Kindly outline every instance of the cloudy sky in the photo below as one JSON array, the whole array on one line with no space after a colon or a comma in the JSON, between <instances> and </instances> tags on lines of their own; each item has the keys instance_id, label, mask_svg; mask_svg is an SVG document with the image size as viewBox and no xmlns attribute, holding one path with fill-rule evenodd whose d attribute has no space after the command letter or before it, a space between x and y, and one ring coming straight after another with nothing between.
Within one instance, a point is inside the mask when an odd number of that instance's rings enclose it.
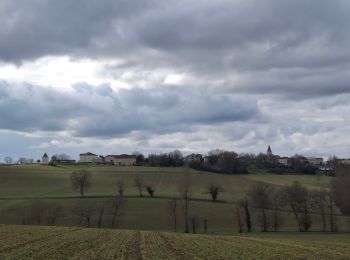
<instances>
[{"instance_id":1,"label":"cloudy sky","mask_svg":"<svg viewBox=\"0 0 350 260\"><path fill-rule=\"evenodd\" d=\"M146 153L171 151L179 148L183 153L198 152L204 153L215 148L254 153L264 152L270 143L275 154L292 155L296 153L326 157L332 154L350 158L350 13L350 0L295 0L291 1L269 0L167 0L74 0L0 0L0 160L9 155L15 158L22 156L38 158L44 153L67 153L77 159L79 152L112 153L130 153L136 150Z\"/></svg>"}]
</instances>

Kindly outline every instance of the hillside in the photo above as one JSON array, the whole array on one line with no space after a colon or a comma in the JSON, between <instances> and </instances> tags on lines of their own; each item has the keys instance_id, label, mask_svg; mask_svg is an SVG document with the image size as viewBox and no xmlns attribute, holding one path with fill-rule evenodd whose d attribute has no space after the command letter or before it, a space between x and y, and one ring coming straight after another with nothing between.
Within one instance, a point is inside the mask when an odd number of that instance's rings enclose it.
<instances>
[{"instance_id":1,"label":"hillside","mask_svg":"<svg viewBox=\"0 0 350 260\"><path fill-rule=\"evenodd\" d=\"M110 204L111 199L117 194L117 182L121 180L125 183L125 195L126 201L118 227L126 229L172 231L172 219L168 211L169 200L173 197L179 197L179 189L183 172L189 172L191 179L191 193L190 214L200 219L200 224L198 228L202 231L204 218L208 220L208 233L224 234L236 232L237 227L235 223L232 203L246 194L249 189L258 182L265 182L278 186L289 184L296 180L298 180L310 188L328 187L331 178L324 176L283 176L264 173L245 175L235 175L231 176L205 172L184 168L136 167L120 167L100 165L60 165L55 167L40 165L0 166L0 223L7 224L21 224L30 207L38 204L42 207L48 206L57 206L61 208L60 213L54 225L63 226L81 226L87 224L81 223L75 212L80 202L79 194L72 190L69 178L72 171L86 168L92 175L92 186L86 193L85 201L96 207L105 204ZM155 190L155 198L150 198L145 190L143 191L144 197L139 197L134 182L136 176L143 178L146 184L152 185ZM219 195L219 202L215 203L211 202L209 195L205 193L206 187L212 183L220 184L225 191ZM292 215L287 213L283 213L284 221L281 229L287 231L296 229L295 221ZM347 230L348 226L346 217L339 217L339 226ZM313 229L318 232L321 228L319 217L315 215ZM183 229L181 208L179 208L178 219L179 228ZM95 215L92 220L92 226L96 225L97 218ZM104 227L111 227L107 218ZM36 224L37 220L32 220L31 224Z\"/></svg>"},{"instance_id":2,"label":"hillside","mask_svg":"<svg viewBox=\"0 0 350 260\"><path fill-rule=\"evenodd\" d=\"M29 258L40 259L150 259L241 259L287 259L344 259L350 256L350 239L348 235L340 234L286 234L275 236L268 234L254 234L247 236L222 236L179 234L160 232L74 228L0 225L0 259L25 259Z\"/></svg>"}]
</instances>

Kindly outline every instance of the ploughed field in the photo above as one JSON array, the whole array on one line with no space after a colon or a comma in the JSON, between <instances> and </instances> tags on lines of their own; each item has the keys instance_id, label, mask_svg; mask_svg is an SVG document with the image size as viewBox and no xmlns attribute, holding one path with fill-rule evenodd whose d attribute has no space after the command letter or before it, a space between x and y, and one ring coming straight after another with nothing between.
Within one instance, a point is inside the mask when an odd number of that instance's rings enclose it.
<instances>
[{"instance_id":1,"label":"ploughed field","mask_svg":"<svg viewBox=\"0 0 350 260\"><path fill-rule=\"evenodd\" d=\"M77 228L57 227L0 225L0 259L273 259L350 259L350 236L346 234L299 233L267 234L257 234L226 236L208 235L200 235L146 231Z\"/></svg>"}]
</instances>

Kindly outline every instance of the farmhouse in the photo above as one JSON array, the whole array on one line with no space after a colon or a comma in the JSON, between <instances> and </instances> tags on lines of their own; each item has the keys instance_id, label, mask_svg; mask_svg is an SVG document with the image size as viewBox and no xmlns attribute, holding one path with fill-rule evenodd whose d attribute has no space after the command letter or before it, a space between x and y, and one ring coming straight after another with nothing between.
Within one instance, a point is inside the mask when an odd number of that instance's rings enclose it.
<instances>
[{"instance_id":1,"label":"farmhouse","mask_svg":"<svg viewBox=\"0 0 350 260\"><path fill-rule=\"evenodd\" d=\"M316 166L322 165L323 161L323 158L309 157L306 158L307 160L311 165Z\"/></svg>"},{"instance_id":2,"label":"farmhouse","mask_svg":"<svg viewBox=\"0 0 350 260\"><path fill-rule=\"evenodd\" d=\"M122 154L120 155L107 155L105 158L106 163L110 163L116 165L124 166L131 165L136 165L136 155L132 155Z\"/></svg>"},{"instance_id":3,"label":"farmhouse","mask_svg":"<svg viewBox=\"0 0 350 260\"><path fill-rule=\"evenodd\" d=\"M88 153L84 153L80 154L80 158L79 162L84 163L97 163L102 162L102 159L97 155L90 152L86 152Z\"/></svg>"},{"instance_id":4,"label":"farmhouse","mask_svg":"<svg viewBox=\"0 0 350 260\"><path fill-rule=\"evenodd\" d=\"M42 158L42 164L49 164L49 158L47 154L48 153L45 153Z\"/></svg>"},{"instance_id":5,"label":"farmhouse","mask_svg":"<svg viewBox=\"0 0 350 260\"><path fill-rule=\"evenodd\" d=\"M290 159L287 157L277 157L277 159L278 163L284 166L290 166Z\"/></svg>"},{"instance_id":6,"label":"farmhouse","mask_svg":"<svg viewBox=\"0 0 350 260\"><path fill-rule=\"evenodd\" d=\"M201 154L191 154L187 156L184 159L185 162L188 163L199 162L203 161L203 158Z\"/></svg>"}]
</instances>

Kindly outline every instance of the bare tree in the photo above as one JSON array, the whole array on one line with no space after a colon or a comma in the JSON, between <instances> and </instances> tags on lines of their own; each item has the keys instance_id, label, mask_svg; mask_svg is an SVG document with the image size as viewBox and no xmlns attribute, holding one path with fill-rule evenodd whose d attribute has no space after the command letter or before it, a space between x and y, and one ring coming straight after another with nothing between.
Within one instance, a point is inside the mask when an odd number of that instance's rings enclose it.
<instances>
[{"instance_id":1,"label":"bare tree","mask_svg":"<svg viewBox=\"0 0 350 260\"><path fill-rule=\"evenodd\" d=\"M313 196L315 205L318 210L320 214L323 227L323 232L326 232L327 227L326 214L327 208L326 201L326 197L327 191L323 190L317 190L313 192Z\"/></svg>"},{"instance_id":2,"label":"bare tree","mask_svg":"<svg viewBox=\"0 0 350 260\"><path fill-rule=\"evenodd\" d=\"M80 170L78 171L72 172L71 176L70 178L73 190L79 190L80 192L81 197L85 196L84 195L84 191L89 188L90 188L91 184L91 175L88 171L84 170Z\"/></svg>"},{"instance_id":3,"label":"bare tree","mask_svg":"<svg viewBox=\"0 0 350 260\"><path fill-rule=\"evenodd\" d=\"M285 202L282 189L276 189L276 188L272 190L271 194L271 198L272 214L273 214L272 219L272 227L274 232L277 232L281 225L283 221L282 215L279 213L281 213L281 209L284 207L285 203Z\"/></svg>"},{"instance_id":4,"label":"bare tree","mask_svg":"<svg viewBox=\"0 0 350 260\"><path fill-rule=\"evenodd\" d=\"M199 225L199 218L197 216L193 216L189 218L189 222L191 223L192 233L195 234L196 234L197 228Z\"/></svg>"},{"instance_id":5,"label":"bare tree","mask_svg":"<svg viewBox=\"0 0 350 260\"><path fill-rule=\"evenodd\" d=\"M46 205L45 210L44 217L45 215L45 221L48 226L50 226L55 225L57 220L61 213L62 209L60 206L54 205Z\"/></svg>"},{"instance_id":6,"label":"bare tree","mask_svg":"<svg viewBox=\"0 0 350 260\"><path fill-rule=\"evenodd\" d=\"M203 219L203 233L207 233L208 227L208 219L204 218L206 219Z\"/></svg>"},{"instance_id":7,"label":"bare tree","mask_svg":"<svg viewBox=\"0 0 350 260\"><path fill-rule=\"evenodd\" d=\"M86 224L86 227L91 227L92 220L95 213L95 211L93 206L90 202L86 200L80 199L76 208L74 208L74 214L78 216L79 218L79 224L82 224L85 220Z\"/></svg>"},{"instance_id":8,"label":"bare tree","mask_svg":"<svg viewBox=\"0 0 350 260\"><path fill-rule=\"evenodd\" d=\"M185 233L189 233L189 215L190 199L191 185L191 181L190 174L187 170L182 176L179 189L180 189L180 192L182 200L182 204L184 215Z\"/></svg>"},{"instance_id":9,"label":"bare tree","mask_svg":"<svg viewBox=\"0 0 350 260\"><path fill-rule=\"evenodd\" d=\"M120 179L117 183L117 185L118 189L117 189L119 196L123 196L124 194L124 186L125 186L123 181L121 180Z\"/></svg>"},{"instance_id":10,"label":"bare tree","mask_svg":"<svg viewBox=\"0 0 350 260\"><path fill-rule=\"evenodd\" d=\"M336 169L336 178L334 178L331 184L331 188L332 196L334 199L335 203L343 214L350 214L350 166L341 166Z\"/></svg>"},{"instance_id":11,"label":"bare tree","mask_svg":"<svg viewBox=\"0 0 350 260\"><path fill-rule=\"evenodd\" d=\"M249 202L247 198L244 198L239 201L240 208L241 207L243 208L245 213L245 217L247 229L248 232L251 232L252 227L251 220L251 215L249 207Z\"/></svg>"},{"instance_id":12,"label":"bare tree","mask_svg":"<svg viewBox=\"0 0 350 260\"><path fill-rule=\"evenodd\" d=\"M292 185L284 187L284 191L286 202L292 210L295 217L297 221L298 225L300 231L308 231L312 224L311 212L313 204L312 196L309 190L296 181Z\"/></svg>"},{"instance_id":13,"label":"bare tree","mask_svg":"<svg viewBox=\"0 0 350 260\"><path fill-rule=\"evenodd\" d=\"M97 213L98 213L97 228L101 228L103 223L103 221L105 210L105 204L103 203L99 203Z\"/></svg>"},{"instance_id":14,"label":"bare tree","mask_svg":"<svg viewBox=\"0 0 350 260\"><path fill-rule=\"evenodd\" d=\"M260 218L262 230L263 232L267 232L269 227L269 221L267 213L267 209L271 206L271 196L270 198L271 186L268 184L264 183L260 183L256 185L248 192L248 196L254 207L258 208L260 212Z\"/></svg>"},{"instance_id":15,"label":"bare tree","mask_svg":"<svg viewBox=\"0 0 350 260\"><path fill-rule=\"evenodd\" d=\"M112 202L112 215L111 224L111 228L115 228L118 226L120 219L121 216L123 212L123 209L126 203L126 199L122 196L116 196L116 197L112 199L111 204Z\"/></svg>"},{"instance_id":16,"label":"bare tree","mask_svg":"<svg viewBox=\"0 0 350 260\"><path fill-rule=\"evenodd\" d=\"M149 184L146 188L147 191L150 196L150 197L154 197L154 192L155 192L154 188L150 185Z\"/></svg>"},{"instance_id":17,"label":"bare tree","mask_svg":"<svg viewBox=\"0 0 350 260\"><path fill-rule=\"evenodd\" d=\"M327 191L326 194L325 203L326 201L326 206L328 209L329 218L330 224L330 230L331 232L335 232L338 230L336 218L335 211L336 213L336 205L334 197L332 191Z\"/></svg>"},{"instance_id":18,"label":"bare tree","mask_svg":"<svg viewBox=\"0 0 350 260\"><path fill-rule=\"evenodd\" d=\"M139 196L142 197L143 197L142 190L144 189L145 183L142 177L140 176L136 176L134 180L134 185L137 189L139 193Z\"/></svg>"},{"instance_id":19,"label":"bare tree","mask_svg":"<svg viewBox=\"0 0 350 260\"><path fill-rule=\"evenodd\" d=\"M236 223L238 228L238 232L241 233L243 232L243 225L242 214L242 210L239 204L237 203L235 203L234 208L234 214L236 221Z\"/></svg>"},{"instance_id":20,"label":"bare tree","mask_svg":"<svg viewBox=\"0 0 350 260\"><path fill-rule=\"evenodd\" d=\"M168 210L173 220L173 224L174 232L177 232L177 216L178 200L176 198L172 198L168 203Z\"/></svg>"},{"instance_id":21,"label":"bare tree","mask_svg":"<svg viewBox=\"0 0 350 260\"><path fill-rule=\"evenodd\" d=\"M13 158L8 156L4 158L5 163L8 164L12 164L13 160L11 159Z\"/></svg>"},{"instance_id":22,"label":"bare tree","mask_svg":"<svg viewBox=\"0 0 350 260\"><path fill-rule=\"evenodd\" d=\"M216 201L220 193L220 192L224 192L224 189L218 184L211 184L207 186L205 194L210 194L211 197L213 202Z\"/></svg>"}]
</instances>

